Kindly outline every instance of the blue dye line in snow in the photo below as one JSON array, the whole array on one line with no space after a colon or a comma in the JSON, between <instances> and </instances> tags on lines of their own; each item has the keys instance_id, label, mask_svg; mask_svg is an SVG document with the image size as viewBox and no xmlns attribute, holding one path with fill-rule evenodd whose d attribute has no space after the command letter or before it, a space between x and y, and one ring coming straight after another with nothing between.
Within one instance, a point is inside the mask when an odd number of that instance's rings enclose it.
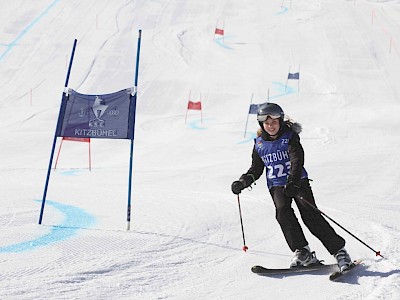
<instances>
[{"instance_id":1,"label":"blue dye line in snow","mask_svg":"<svg viewBox=\"0 0 400 300\"><path fill-rule=\"evenodd\" d=\"M60 225L50 227L50 232L35 239L11 245L0 247L0 253L15 253L22 252L49 245L72 237L78 234L78 231L82 228L87 228L91 226L95 223L95 218L83 210L77 207L47 200L45 204L50 205L64 213L65 219ZM41 202L43 200L36 200L37 202Z\"/></svg>"},{"instance_id":2,"label":"blue dye line in snow","mask_svg":"<svg viewBox=\"0 0 400 300\"><path fill-rule=\"evenodd\" d=\"M205 130L208 128L202 127L198 124L201 124L201 120L197 119L199 120L196 120L189 122L188 126L192 129L197 130ZM206 118L208 119L203 119L203 122L211 119Z\"/></svg>"},{"instance_id":3,"label":"blue dye line in snow","mask_svg":"<svg viewBox=\"0 0 400 300\"><path fill-rule=\"evenodd\" d=\"M282 5L281 9L282 7L282 10L276 13L275 14L275 15L279 15L287 12L288 10L288 8L287 7L283 7Z\"/></svg>"},{"instance_id":4,"label":"blue dye line in snow","mask_svg":"<svg viewBox=\"0 0 400 300\"><path fill-rule=\"evenodd\" d=\"M274 86L274 90L275 90L281 93L280 94L272 96L269 97L270 100L273 99L277 98L291 94L295 92L295 89L282 83L278 82L272 82L272 83Z\"/></svg>"},{"instance_id":5,"label":"blue dye line in snow","mask_svg":"<svg viewBox=\"0 0 400 300\"><path fill-rule=\"evenodd\" d=\"M234 49L230 47L225 44L224 45L224 40L227 39L234 37L232 36L226 36L224 37L219 37L215 39L215 43L216 43L220 46L224 48L229 50L233 50Z\"/></svg>"},{"instance_id":6,"label":"blue dye line in snow","mask_svg":"<svg viewBox=\"0 0 400 300\"><path fill-rule=\"evenodd\" d=\"M66 171L62 171L61 174L61 175L68 176L78 176L81 171L82 170L70 170Z\"/></svg>"},{"instance_id":7,"label":"blue dye line in snow","mask_svg":"<svg viewBox=\"0 0 400 300\"><path fill-rule=\"evenodd\" d=\"M49 4L43 12L37 17L25 28L21 31L18 35L11 43L7 44L2 43L1 45L3 45L7 47L5 51L4 52L0 54L0 61L4 58L6 54L10 52L17 44L17 42L23 38L47 13L53 7L59 2L62 0L55 0L50 4Z\"/></svg>"}]
</instances>

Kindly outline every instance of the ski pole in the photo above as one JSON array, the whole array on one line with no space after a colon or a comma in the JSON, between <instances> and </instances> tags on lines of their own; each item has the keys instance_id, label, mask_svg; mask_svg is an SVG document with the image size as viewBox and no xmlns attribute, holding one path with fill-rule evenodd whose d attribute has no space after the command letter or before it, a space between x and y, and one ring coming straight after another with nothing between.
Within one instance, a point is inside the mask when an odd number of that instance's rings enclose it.
<instances>
[{"instance_id":1,"label":"ski pole","mask_svg":"<svg viewBox=\"0 0 400 300\"><path fill-rule=\"evenodd\" d=\"M247 252L248 248L246 245L244 232L243 225L241 210L239 194L237 196L239 211L241 226L243 240L244 246L242 247L243 251Z\"/></svg>"},{"instance_id":2,"label":"ski pole","mask_svg":"<svg viewBox=\"0 0 400 300\"><path fill-rule=\"evenodd\" d=\"M300 197L300 200L305 203L309 205L312 208L328 219L338 226L354 238L371 250L377 255L375 256L380 256L383 258L385 258L381 255L380 251L377 251L375 250L367 244L352 233L334 220L327 215L302 197Z\"/></svg>"}]
</instances>

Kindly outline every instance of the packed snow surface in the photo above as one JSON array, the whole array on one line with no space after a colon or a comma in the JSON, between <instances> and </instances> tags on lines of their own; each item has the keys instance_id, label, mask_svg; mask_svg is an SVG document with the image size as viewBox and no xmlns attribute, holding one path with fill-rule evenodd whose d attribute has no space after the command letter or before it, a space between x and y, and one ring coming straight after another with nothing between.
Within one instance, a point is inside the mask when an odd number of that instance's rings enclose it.
<instances>
[{"instance_id":1,"label":"packed snow surface","mask_svg":"<svg viewBox=\"0 0 400 300\"><path fill-rule=\"evenodd\" d=\"M2 1L0 13L0 177L0 299L400 299L400 137L398 133L400 108L398 73L400 69L400 1L366 0L270 0L137 1L117 0L29 0ZM347 240L346 247L353 259L363 259L363 265L341 282L330 282L324 273L268 278L251 274L251 266L287 267L292 256L275 219L275 212L263 175L252 190L239 194L248 251L244 253L237 198L230 190L231 183L249 168L257 123L253 114L248 115L250 103L259 104L268 101L279 103L291 118L303 125L301 139L305 152L305 163L319 208L366 243L370 249L333 224L334 229ZM64 141L55 168L55 160L62 138L57 139L42 224L38 223L56 124L74 39L78 40L68 87L87 95L111 93L134 85L138 31L142 32L133 159L131 229L127 230L127 216L130 140L91 139L89 160L88 143ZM304 229L312 250L327 263L336 262L319 241ZM202 111L187 110L188 100L202 102ZM288 79L288 73L300 72L300 80ZM224 35L215 34L215 29L224 29ZM374 251L380 251L384 258L375 256Z\"/></svg>"}]
</instances>

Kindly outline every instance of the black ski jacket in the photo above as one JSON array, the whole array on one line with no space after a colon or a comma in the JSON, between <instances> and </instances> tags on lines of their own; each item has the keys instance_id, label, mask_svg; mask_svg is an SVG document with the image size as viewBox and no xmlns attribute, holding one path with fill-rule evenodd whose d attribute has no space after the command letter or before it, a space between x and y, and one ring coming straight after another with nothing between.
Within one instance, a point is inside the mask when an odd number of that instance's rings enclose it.
<instances>
[{"instance_id":1,"label":"black ski jacket","mask_svg":"<svg viewBox=\"0 0 400 300\"><path fill-rule=\"evenodd\" d=\"M289 143L288 152L291 165L290 170L290 174L288 177L287 181L293 181L299 185L301 177L304 164L304 151L302 146L300 142L300 138L298 134L301 130L301 125L295 124L299 126L292 126L293 124L286 122L282 124L282 128L279 132L278 138L283 134L289 130L293 131L292 137L290 138ZM260 157L254 145L252 153L252 164L248 171L239 178L242 179L246 182L246 187L250 186L255 180L259 179L263 172L265 168L264 163ZM272 141L271 137L263 130L261 132L261 138L267 141ZM293 130L292 127L299 128L299 130Z\"/></svg>"}]
</instances>

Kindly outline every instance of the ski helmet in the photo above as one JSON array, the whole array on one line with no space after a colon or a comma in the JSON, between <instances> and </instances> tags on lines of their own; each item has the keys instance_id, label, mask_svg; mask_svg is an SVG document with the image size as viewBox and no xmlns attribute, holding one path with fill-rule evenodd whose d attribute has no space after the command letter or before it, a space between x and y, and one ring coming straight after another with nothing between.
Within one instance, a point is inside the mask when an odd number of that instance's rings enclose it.
<instances>
[{"instance_id":1,"label":"ski helmet","mask_svg":"<svg viewBox=\"0 0 400 300\"><path fill-rule=\"evenodd\" d=\"M257 115L257 119L260 124L260 125L269 117L273 119L276 119L280 118L280 122L282 123L284 119L284 113L281 107L278 105L274 103L267 103L263 104L259 107Z\"/></svg>"}]
</instances>

